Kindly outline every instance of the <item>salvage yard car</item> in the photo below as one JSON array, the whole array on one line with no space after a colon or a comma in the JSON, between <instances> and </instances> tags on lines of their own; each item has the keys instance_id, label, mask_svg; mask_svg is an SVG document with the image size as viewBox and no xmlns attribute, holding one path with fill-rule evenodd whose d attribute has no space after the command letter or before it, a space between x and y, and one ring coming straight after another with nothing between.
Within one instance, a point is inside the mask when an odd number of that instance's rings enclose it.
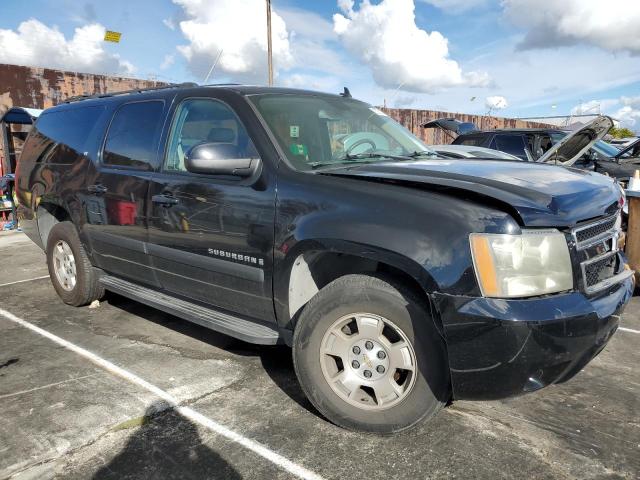
<instances>
[{"instance_id":1,"label":"salvage yard car","mask_svg":"<svg viewBox=\"0 0 640 480\"><path fill-rule=\"evenodd\" d=\"M569 132L560 129L538 128L482 130L467 129L453 141L452 146L465 147L483 147L509 153L529 161L555 163L593 171L615 178L621 185L626 185L629 179L640 166L640 140L621 150L601 140L614 123L609 117L600 116L579 129ZM430 122L424 125L430 125L435 122ZM441 129L442 122L438 122Z\"/></svg>"},{"instance_id":2,"label":"salvage yard car","mask_svg":"<svg viewBox=\"0 0 640 480\"><path fill-rule=\"evenodd\" d=\"M341 96L291 89L228 85L224 86L177 86L73 100L44 111L30 134L18 166L17 189L21 227L45 251L52 284L64 303L80 306L101 298L106 289L233 337L259 344L286 344L292 347L295 371L304 392L319 412L336 424L349 429L387 434L402 431L434 416L449 401L459 399L497 399L529 392L570 379L603 349L617 328L619 316L632 295L634 279L618 246L621 191L604 176L552 166L503 161L442 159L384 113L345 94Z\"/></svg>"}]
</instances>

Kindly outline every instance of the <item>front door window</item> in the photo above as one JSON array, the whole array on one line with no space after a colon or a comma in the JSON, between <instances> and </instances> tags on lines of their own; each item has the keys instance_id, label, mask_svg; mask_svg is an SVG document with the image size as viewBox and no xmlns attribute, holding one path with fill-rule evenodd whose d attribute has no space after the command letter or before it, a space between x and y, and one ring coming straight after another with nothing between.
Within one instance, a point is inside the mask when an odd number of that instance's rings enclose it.
<instances>
[{"instance_id":1,"label":"front door window","mask_svg":"<svg viewBox=\"0 0 640 480\"><path fill-rule=\"evenodd\" d=\"M219 101L208 99L187 99L179 106L175 115L167 155L165 161L164 170L170 172L186 172L184 158L194 146L204 143L223 144L230 159L256 157L257 153L244 127L235 114L228 106Z\"/></svg>"}]
</instances>

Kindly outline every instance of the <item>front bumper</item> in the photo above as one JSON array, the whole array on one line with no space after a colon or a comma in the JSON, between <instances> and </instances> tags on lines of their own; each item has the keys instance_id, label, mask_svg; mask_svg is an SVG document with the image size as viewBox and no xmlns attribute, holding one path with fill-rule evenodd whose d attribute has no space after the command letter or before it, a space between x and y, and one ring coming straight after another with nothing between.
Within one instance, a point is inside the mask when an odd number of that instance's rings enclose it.
<instances>
[{"instance_id":1,"label":"front bumper","mask_svg":"<svg viewBox=\"0 0 640 480\"><path fill-rule=\"evenodd\" d=\"M474 400L504 398L537 390L551 384L566 381L578 372L603 349L618 327L619 316L632 296L634 285L632 277L593 298L589 298L581 293L560 294L534 299L519 299L513 300L433 294L433 298L441 318L447 345L454 398Z\"/></svg>"}]
</instances>

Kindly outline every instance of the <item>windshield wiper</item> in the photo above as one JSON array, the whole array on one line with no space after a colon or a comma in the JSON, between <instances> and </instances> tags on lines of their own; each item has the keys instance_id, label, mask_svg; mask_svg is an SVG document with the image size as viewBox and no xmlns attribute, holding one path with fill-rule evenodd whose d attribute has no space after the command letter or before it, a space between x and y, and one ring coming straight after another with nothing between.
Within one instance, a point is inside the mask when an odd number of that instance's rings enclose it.
<instances>
[{"instance_id":1,"label":"windshield wiper","mask_svg":"<svg viewBox=\"0 0 640 480\"><path fill-rule=\"evenodd\" d=\"M309 164L313 170L322 167L342 167L354 164L369 163L371 159L388 158L395 160L402 161L412 160L412 157L408 155L400 155L378 152L362 152L364 153L352 154L347 154L337 160L330 162L314 162Z\"/></svg>"},{"instance_id":2,"label":"windshield wiper","mask_svg":"<svg viewBox=\"0 0 640 480\"><path fill-rule=\"evenodd\" d=\"M415 158L423 156L437 157L440 156L437 152L433 151L415 151L407 155L408 157Z\"/></svg>"},{"instance_id":3,"label":"windshield wiper","mask_svg":"<svg viewBox=\"0 0 640 480\"><path fill-rule=\"evenodd\" d=\"M370 158L378 158L376 157L368 157L364 158L356 158L348 161L322 162L314 162L309 164L313 170L320 168L326 167L339 168L343 168L348 167L352 165L360 164L373 163Z\"/></svg>"},{"instance_id":4,"label":"windshield wiper","mask_svg":"<svg viewBox=\"0 0 640 480\"><path fill-rule=\"evenodd\" d=\"M376 152L362 152L364 153L352 154L347 154L339 159L338 162L346 161L350 161L362 159L377 158L390 158L396 160L406 160L412 157L405 155L397 155L388 153Z\"/></svg>"}]
</instances>

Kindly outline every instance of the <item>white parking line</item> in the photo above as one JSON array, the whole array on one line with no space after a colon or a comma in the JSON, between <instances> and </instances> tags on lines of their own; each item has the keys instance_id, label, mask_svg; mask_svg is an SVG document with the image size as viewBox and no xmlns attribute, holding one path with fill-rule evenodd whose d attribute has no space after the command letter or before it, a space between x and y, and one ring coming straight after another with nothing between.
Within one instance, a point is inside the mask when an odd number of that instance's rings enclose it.
<instances>
[{"instance_id":1,"label":"white parking line","mask_svg":"<svg viewBox=\"0 0 640 480\"><path fill-rule=\"evenodd\" d=\"M38 280L46 278L50 278L48 274L44 276L36 277L28 279L20 280L12 282L1 284L0 283L0 287L2 287L16 284L29 282L31 281Z\"/></svg>"},{"instance_id":2,"label":"white parking line","mask_svg":"<svg viewBox=\"0 0 640 480\"><path fill-rule=\"evenodd\" d=\"M640 334L640 331L628 328L623 327L619 327L618 330L626 332L634 333L636 334Z\"/></svg>"},{"instance_id":3,"label":"white parking line","mask_svg":"<svg viewBox=\"0 0 640 480\"><path fill-rule=\"evenodd\" d=\"M7 319L28 329L70 350L87 359L105 370L147 390L165 401L181 415L224 437L233 442L237 443L259 455L277 466L302 479L309 480L322 480L321 476L291 461L261 444L242 435L188 407L180 406L178 400L167 392L128 371L93 353L29 322L20 318L5 310L0 309L0 315Z\"/></svg>"}]
</instances>

